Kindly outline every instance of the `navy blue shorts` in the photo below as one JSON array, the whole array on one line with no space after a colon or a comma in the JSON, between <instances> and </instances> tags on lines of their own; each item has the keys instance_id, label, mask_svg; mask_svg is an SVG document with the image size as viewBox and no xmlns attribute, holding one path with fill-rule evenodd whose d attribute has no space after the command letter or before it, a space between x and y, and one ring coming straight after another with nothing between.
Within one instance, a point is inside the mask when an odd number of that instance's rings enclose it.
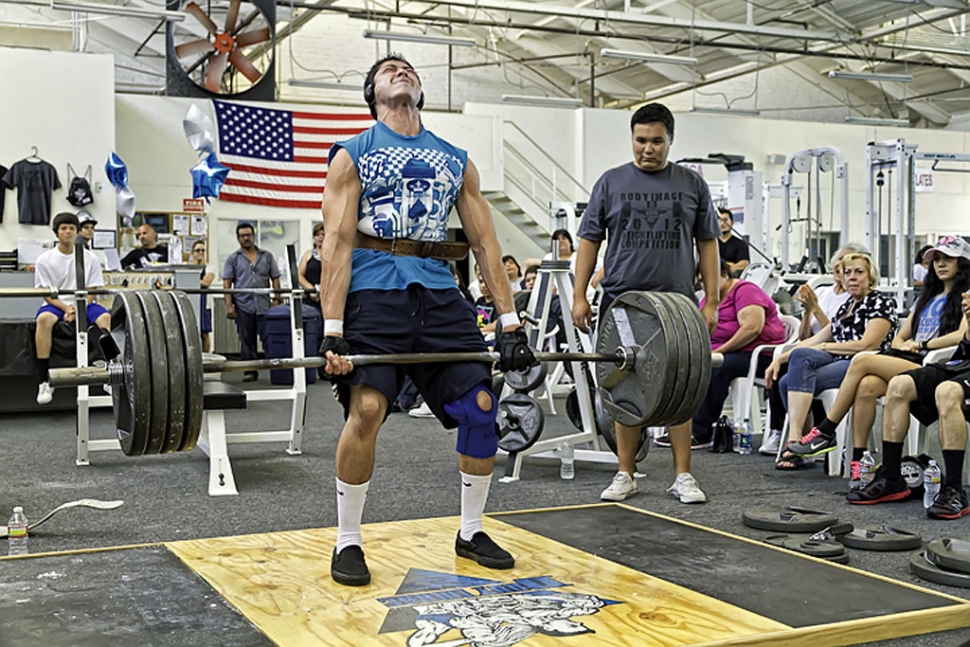
<instances>
[{"instance_id":1,"label":"navy blue shorts","mask_svg":"<svg viewBox=\"0 0 970 647\"><path fill-rule=\"evenodd\" d=\"M86 304L87 326L93 325L98 318L104 314L109 314L105 308L94 302ZM55 315L60 321L64 320L65 313L60 308L45 302L38 310L35 316L35 320L41 313L47 312Z\"/></svg>"},{"instance_id":2,"label":"navy blue shorts","mask_svg":"<svg viewBox=\"0 0 970 647\"><path fill-rule=\"evenodd\" d=\"M477 314L474 306L464 298L458 289L431 290L413 283L407 290L362 290L348 294L344 313L344 334L353 354L376 354L460 352L479 352L489 350L477 324ZM491 385L491 365L484 362L382 365L357 366L352 373L335 381L337 397L347 415L351 385L365 384L380 391L391 405L401 390L407 376L411 378L431 410L447 429L456 427L458 422L444 411L444 405L453 402L479 384Z\"/></svg>"}]
</instances>

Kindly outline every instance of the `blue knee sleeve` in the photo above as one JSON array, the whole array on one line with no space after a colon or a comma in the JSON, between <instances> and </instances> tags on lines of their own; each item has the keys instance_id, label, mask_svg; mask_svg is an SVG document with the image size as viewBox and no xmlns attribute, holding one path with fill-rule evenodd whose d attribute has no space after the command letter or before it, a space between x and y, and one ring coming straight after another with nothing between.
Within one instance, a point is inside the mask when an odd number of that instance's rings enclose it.
<instances>
[{"instance_id":1,"label":"blue knee sleeve","mask_svg":"<svg viewBox=\"0 0 970 647\"><path fill-rule=\"evenodd\" d=\"M475 458L487 459L495 456L497 449L496 414L496 398L485 385L480 384L472 388L457 400L444 405L445 412L458 421L456 452ZM478 404L477 397L479 392L485 392L490 397L491 405L488 410L482 410Z\"/></svg>"}]
</instances>

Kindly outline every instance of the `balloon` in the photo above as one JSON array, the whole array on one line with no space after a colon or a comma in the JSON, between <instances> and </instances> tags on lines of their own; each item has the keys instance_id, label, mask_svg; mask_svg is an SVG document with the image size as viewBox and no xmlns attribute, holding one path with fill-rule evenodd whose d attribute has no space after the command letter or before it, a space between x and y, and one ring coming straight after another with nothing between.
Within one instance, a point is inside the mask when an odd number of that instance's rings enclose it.
<instances>
[{"instance_id":1,"label":"balloon","mask_svg":"<svg viewBox=\"0 0 970 647\"><path fill-rule=\"evenodd\" d=\"M119 215L126 219L131 219L135 212L135 206L136 202L134 194L130 188L125 186L117 189L116 196L116 209Z\"/></svg>"},{"instance_id":2,"label":"balloon","mask_svg":"<svg viewBox=\"0 0 970 647\"><path fill-rule=\"evenodd\" d=\"M118 157L116 153L112 152L108 158L105 167L105 172L110 184L119 189L127 186L128 182L128 172L125 163Z\"/></svg>"},{"instance_id":3,"label":"balloon","mask_svg":"<svg viewBox=\"0 0 970 647\"><path fill-rule=\"evenodd\" d=\"M214 126L212 122L197 105L193 104L190 108L182 123L185 136L188 142L193 149L200 152L214 152Z\"/></svg>"},{"instance_id":4,"label":"balloon","mask_svg":"<svg viewBox=\"0 0 970 647\"><path fill-rule=\"evenodd\" d=\"M222 187L229 172L230 168L220 163L215 154L210 152L202 158L198 164L190 170L193 181L193 198L204 197L208 200L209 196L218 198Z\"/></svg>"}]
</instances>

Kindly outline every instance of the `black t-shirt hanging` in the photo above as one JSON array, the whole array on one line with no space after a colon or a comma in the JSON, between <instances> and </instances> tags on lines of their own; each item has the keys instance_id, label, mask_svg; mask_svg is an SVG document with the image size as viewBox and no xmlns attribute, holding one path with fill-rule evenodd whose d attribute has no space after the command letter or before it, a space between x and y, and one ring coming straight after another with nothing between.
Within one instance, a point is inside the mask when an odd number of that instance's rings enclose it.
<instances>
[{"instance_id":1,"label":"black t-shirt hanging","mask_svg":"<svg viewBox=\"0 0 970 647\"><path fill-rule=\"evenodd\" d=\"M8 188L17 189L18 197L19 223L26 224L49 225L51 216L51 192L62 187L55 168L50 164L42 160L36 163L25 160L21 160L13 165L2 177L2 183Z\"/></svg>"},{"instance_id":2,"label":"black t-shirt hanging","mask_svg":"<svg viewBox=\"0 0 970 647\"><path fill-rule=\"evenodd\" d=\"M5 195L6 189L6 185L1 181L0 182L0 225L3 221ZM7 168L0 164L0 180L2 179L8 170Z\"/></svg>"}]
</instances>

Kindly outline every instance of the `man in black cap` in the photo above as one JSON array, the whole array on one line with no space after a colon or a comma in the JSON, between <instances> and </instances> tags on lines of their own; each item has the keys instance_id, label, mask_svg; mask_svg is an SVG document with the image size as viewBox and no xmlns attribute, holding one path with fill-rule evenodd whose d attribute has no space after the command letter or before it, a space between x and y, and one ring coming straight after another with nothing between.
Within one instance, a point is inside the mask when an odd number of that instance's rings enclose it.
<instances>
[{"instance_id":1,"label":"man in black cap","mask_svg":"<svg viewBox=\"0 0 970 647\"><path fill-rule=\"evenodd\" d=\"M83 242L85 249L93 249L93 240L95 229L97 223L92 214L85 210L79 210L76 215L80 226L78 233Z\"/></svg>"}]
</instances>

